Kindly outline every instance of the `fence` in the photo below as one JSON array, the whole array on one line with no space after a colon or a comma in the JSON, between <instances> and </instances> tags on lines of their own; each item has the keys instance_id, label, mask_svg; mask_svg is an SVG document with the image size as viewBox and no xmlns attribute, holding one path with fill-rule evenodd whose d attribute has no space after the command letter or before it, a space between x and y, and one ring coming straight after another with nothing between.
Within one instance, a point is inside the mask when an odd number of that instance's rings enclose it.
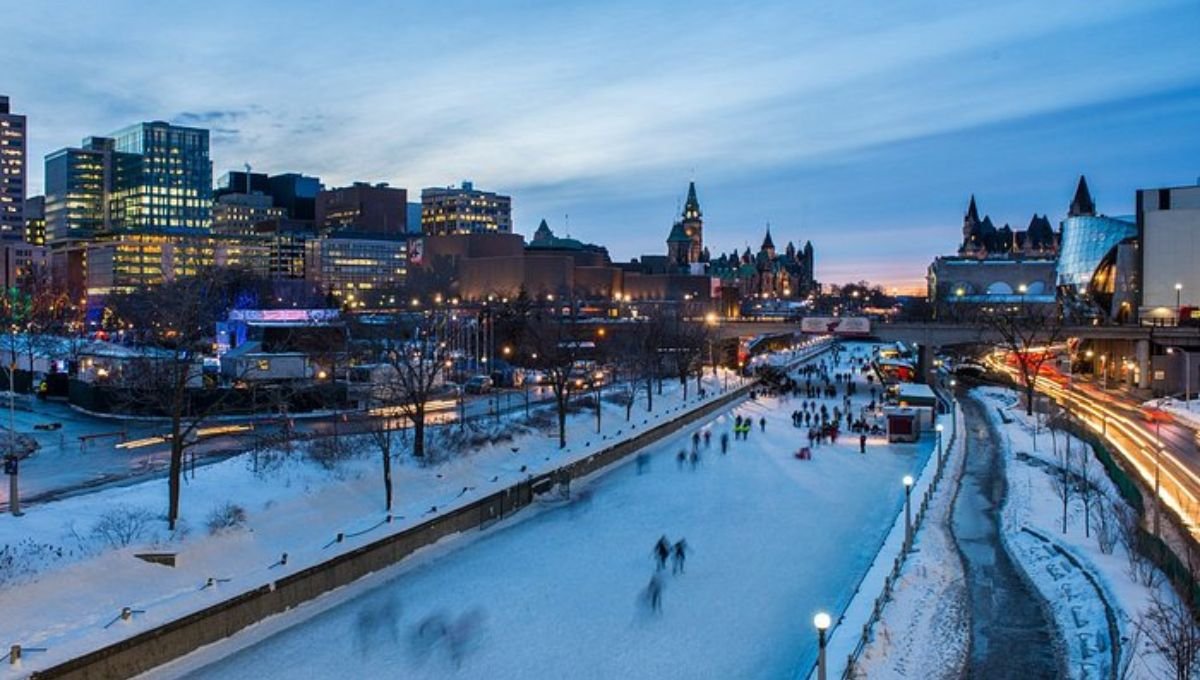
<instances>
[{"instance_id":1,"label":"fence","mask_svg":"<svg viewBox=\"0 0 1200 680\"><path fill-rule=\"evenodd\" d=\"M886 603L890 601L893 589L912 547L911 542L923 524L930 503L942 478L946 464L953 454L958 439L960 418L957 401L952 394L948 397L938 390L939 400L948 407L952 422L948 439L940 443L932 479L922 495L916 514L913 519L911 533L904 537L900 554L895 557L888 573L884 579L881 593L875 598L873 605L847 661L841 677L845 680L853 677L854 669L870 638L873 627L880 620ZM853 603L870 572L868 571L860 580L850 601L838 619L843 619ZM887 543L889 536L885 536L880 546L880 554Z\"/></svg>"},{"instance_id":2,"label":"fence","mask_svg":"<svg viewBox=\"0 0 1200 680\"><path fill-rule=\"evenodd\" d=\"M538 476L528 478L493 494L447 512L422 523L245 592L227 600L81 656L31 674L31 679L132 677L228 636L265 618L282 612L400 561L418 549L453 534L489 526L529 505L538 491L552 487L556 483L591 474L693 422L729 406L756 386L751 380L744 385L625 441ZM828 343L811 348L797 357L794 363L806 360L827 349ZM287 554L272 567L287 565ZM346 535L341 533L331 545Z\"/></svg>"}]
</instances>

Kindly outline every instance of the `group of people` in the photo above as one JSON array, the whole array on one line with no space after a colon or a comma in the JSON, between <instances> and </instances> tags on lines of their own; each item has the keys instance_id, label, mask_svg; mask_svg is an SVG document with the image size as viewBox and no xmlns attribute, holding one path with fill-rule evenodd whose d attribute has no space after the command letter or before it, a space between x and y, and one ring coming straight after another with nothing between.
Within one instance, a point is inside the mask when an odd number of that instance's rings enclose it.
<instances>
[{"instance_id":1,"label":"group of people","mask_svg":"<svg viewBox=\"0 0 1200 680\"><path fill-rule=\"evenodd\" d=\"M735 418L733 430L735 439L747 440L749 434L752 430L753 426L753 419L749 417L744 417L738 414ZM759 422L761 431L765 432L766 421L765 417L760 417Z\"/></svg>"},{"instance_id":2,"label":"group of people","mask_svg":"<svg viewBox=\"0 0 1200 680\"><path fill-rule=\"evenodd\" d=\"M683 538L673 543L664 534L655 544L652 551L656 564L656 568L647 586L645 593L646 600L652 612L660 613L662 609L662 594L664 587L663 573L666 569L668 560L671 560L671 574L676 575L684 573L685 565L688 549L687 541Z\"/></svg>"}]
</instances>

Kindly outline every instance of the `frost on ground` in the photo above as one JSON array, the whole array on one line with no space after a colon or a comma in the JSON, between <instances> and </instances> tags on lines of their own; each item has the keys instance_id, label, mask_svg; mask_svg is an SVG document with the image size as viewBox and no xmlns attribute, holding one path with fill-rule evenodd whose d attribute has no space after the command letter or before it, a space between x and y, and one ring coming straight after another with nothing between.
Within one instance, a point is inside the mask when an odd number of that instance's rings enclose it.
<instances>
[{"instance_id":1,"label":"frost on ground","mask_svg":"<svg viewBox=\"0 0 1200 680\"><path fill-rule=\"evenodd\" d=\"M1004 538L1009 552L1047 602L1061 638L1071 678L1108 678L1127 669L1129 678L1159 678L1174 675L1143 631L1155 597L1166 604L1178 603L1176 595L1161 573L1130 549L1136 529L1136 514L1125 504L1088 445L1053 426L1053 418L1026 416L1017 393L1005 388L976 388L971 394L985 403L989 417L1004 441L1007 493L1002 518ZM1064 494L1067 510L1064 528Z\"/></svg>"},{"instance_id":2,"label":"frost on ground","mask_svg":"<svg viewBox=\"0 0 1200 680\"><path fill-rule=\"evenodd\" d=\"M875 679L902 678L950 679L962 677L969 649L970 615L966 600L963 565L949 528L955 494L964 461L963 439L959 437L945 464L944 476L931 501L925 521L914 537L914 552L910 554L893 588L893 594L872 632L872 636L854 668L854 677Z\"/></svg>"},{"instance_id":3,"label":"frost on ground","mask_svg":"<svg viewBox=\"0 0 1200 680\"><path fill-rule=\"evenodd\" d=\"M634 459L572 485L573 501L513 517L486 531L466 534L389 569L245 631L150 674L154 677L243 678L343 677L466 678L787 678L812 669L817 639L809 624L816 610L841 611L903 506L898 480L928 459L932 443L888 445L882 436L869 439L866 455L859 453L857 437L817 446L810 461L795 458L807 430L792 427L790 412L799 408L799 399L758 398L697 423L643 450L643 466ZM652 548L660 536L689 545L682 573L656 572ZM729 454L721 455L720 440L738 414L755 423L746 441L729 441ZM701 442L696 462L676 460L680 451L691 452L694 433L712 432L708 445ZM660 613L648 607L648 586L657 573L662 588ZM870 399L862 388L855 405Z\"/></svg>"}]
</instances>

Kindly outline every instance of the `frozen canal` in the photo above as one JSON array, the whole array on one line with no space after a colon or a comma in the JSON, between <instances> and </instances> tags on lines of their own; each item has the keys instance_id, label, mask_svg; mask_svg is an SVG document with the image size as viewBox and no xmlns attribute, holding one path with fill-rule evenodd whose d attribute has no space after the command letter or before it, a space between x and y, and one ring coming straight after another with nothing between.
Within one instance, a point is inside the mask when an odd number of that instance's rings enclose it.
<instances>
[{"instance_id":1,"label":"frozen canal","mask_svg":"<svg viewBox=\"0 0 1200 680\"><path fill-rule=\"evenodd\" d=\"M508 678L785 678L813 666L817 650L811 618L817 610L842 611L902 504L901 476L915 470L931 446L889 446L873 437L864 456L859 453L857 437L818 447L811 462L792 457L806 431L792 428L790 414L800 400L781 403L773 398L749 402L702 425L715 434L697 469L677 467L675 453L689 446L695 427L648 449L652 463L642 475L631 461L590 482L591 501L519 514L513 522L468 536L450 549L400 565L370 587L358 586L243 633L153 674L161 678L190 672L189 677L266 679L303 677ZM673 541L685 537L691 549L683 575L666 575L661 614L650 614L643 595L655 568L650 549L663 533ZM447 640L430 645L416 644L418 623L433 614L448 623L471 622L470 634L461 636L457 661ZM728 431L735 411L756 420L748 441L731 441L729 455L720 454L719 433ZM765 434L756 423L763 415L768 419ZM863 388L856 402L868 400Z\"/></svg>"}]
</instances>

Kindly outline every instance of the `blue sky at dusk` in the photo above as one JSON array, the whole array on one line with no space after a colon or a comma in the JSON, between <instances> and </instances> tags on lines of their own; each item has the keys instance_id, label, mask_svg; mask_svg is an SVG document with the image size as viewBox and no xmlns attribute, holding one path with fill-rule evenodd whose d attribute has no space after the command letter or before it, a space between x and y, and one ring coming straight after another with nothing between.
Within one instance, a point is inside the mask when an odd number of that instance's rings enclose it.
<instances>
[{"instance_id":1,"label":"blue sky at dusk","mask_svg":"<svg viewBox=\"0 0 1200 680\"><path fill-rule=\"evenodd\" d=\"M1022 229L1035 211L1060 220L1080 172L1086 173L1101 211L1128 215L1136 188L1194 183L1200 170L1200 2L1064 1L875 3L545 2L470 3L312 2L13 2L6 5L6 54L0 86L30 126L31 194L41 191L41 159L48 152L141 120L165 120L211 128L214 176L249 162L256 171L314 173L330 186L362 180L407 187L414 201L421 187L471 181L513 195L516 229L529 235L543 216L561 234L568 213L571 236L607 245L615 260L665 251L665 239L690 178L695 178L705 216L705 241L715 253L758 244L769 220L776 243L813 241L820 281L836 283L863 278L908 288L919 284L931 256L954 250L967 198L973 191L992 220Z\"/></svg>"}]
</instances>

